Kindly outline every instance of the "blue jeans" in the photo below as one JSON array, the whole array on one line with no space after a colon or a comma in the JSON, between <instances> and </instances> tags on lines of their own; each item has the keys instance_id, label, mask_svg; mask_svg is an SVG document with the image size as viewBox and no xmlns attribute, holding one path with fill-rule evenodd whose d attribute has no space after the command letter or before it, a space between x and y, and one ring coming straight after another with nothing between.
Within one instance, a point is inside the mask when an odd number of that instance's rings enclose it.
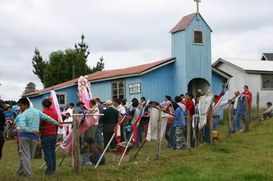
<instances>
[{"instance_id":1,"label":"blue jeans","mask_svg":"<svg viewBox=\"0 0 273 181\"><path fill-rule=\"evenodd\" d=\"M219 119L220 121L220 115L216 115L218 116L213 116L213 129L211 130L217 130Z\"/></svg>"},{"instance_id":2,"label":"blue jeans","mask_svg":"<svg viewBox=\"0 0 273 181\"><path fill-rule=\"evenodd\" d=\"M41 138L41 142L44 154L44 158L47 166L45 173L47 175L53 174L56 170L56 151L55 153L56 145L57 135L48 135L46 136L42 136Z\"/></svg>"},{"instance_id":3,"label":"blue jeans","mask_svg":"<svg viewBox=\"0 0 273 181\"><path fill-rule=\"evenodd\" d=\"M99 124L97 129L96 142L100 145L101 145L102 139L102 124Z\"/></svg>"},{"instance_id":4,"label":"blue jeans","mask_svg":"<svg viewBox=\"0 0 273 181\"><path fill-rule=\"evenodd\" d=\"M238 131L242 129L242 125L240 119L241 117L237 112L236 110L234 115L233 122L233 130L231 131Z\"/></svg>"},{"instance_id":5,"label":"blue jeans","mask_svg":"<svg viewBox=\"0 0 273 181\"><path fill-rule=\"evenodd\" d=\"M137 128L137 141L138 143L136 144L142 143L142 129L140 125L140 123Z\"/></svg>"}]
</instances>

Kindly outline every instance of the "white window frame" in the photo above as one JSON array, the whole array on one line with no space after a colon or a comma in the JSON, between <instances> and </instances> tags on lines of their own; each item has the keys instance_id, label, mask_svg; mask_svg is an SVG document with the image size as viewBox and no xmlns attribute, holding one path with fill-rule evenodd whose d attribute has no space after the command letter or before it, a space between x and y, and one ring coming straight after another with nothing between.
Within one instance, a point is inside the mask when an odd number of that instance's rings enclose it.
<instances>
[{"instance_id":1,"label":"white window frame","mask_svg":"<svg viewBox=\"0 0 273 181\"><path fill-rule=\"evenodd\" d=\"M67 103L67 93L65 92L56 92L56 95L60 106L65 106ZM59 96L62 95L64 96L64 104L61 104L58 96Z\"/></svg>"},{"instance_id":2,"label":"white window frame","mask_svg":"<svg viewBox=\"0 0 273 181\"><path fill-rule=\"evenodd\" d=\"M204 43L204 34L203 30L194 29L193 32L193 44L196 45L203 45ZM200 43L196 43L195 40L195 32L197 32L197 31L202 33L202 42Z\"/></svg>"},{"instance_id":3,"label":"white window frame","mask_svg":"<svg viewBox=\"0 0 273 181\"><path fill-rule=\"evenodd\" d=\"M261 74L261 89L264 90L273 90L273 75L269 74ZM266 83L269 84L270 87L266 87L266 84L264 84L264 81L268 81L270 83ZM267 78L268 76L267 80L264 80L266 76ZM271 87L270 85L271 83Z\"/></svg>"},{"instance_id":4,"label":"white window frame","mask_svg":"<svg viewBox=\"0 0 273 181\"><path fill-rule=\"evenodd\" d=\"M114 100L116 98L121 99L121 95L123 95L123 99L127 98L126 97L126 84L125 79L120 79L118 80L112 81L111 84L111 88L112 100ZM123 84L123 88L120 88L119 85L121 81ZM117 84L117 88L113 88L113 84L117 83L115 84ZM118 94L114 95L114 89L116 89L117 93ZM122 90L123 92L123 94L122 94L118 91Z\"/></svg>"}]
</instances>

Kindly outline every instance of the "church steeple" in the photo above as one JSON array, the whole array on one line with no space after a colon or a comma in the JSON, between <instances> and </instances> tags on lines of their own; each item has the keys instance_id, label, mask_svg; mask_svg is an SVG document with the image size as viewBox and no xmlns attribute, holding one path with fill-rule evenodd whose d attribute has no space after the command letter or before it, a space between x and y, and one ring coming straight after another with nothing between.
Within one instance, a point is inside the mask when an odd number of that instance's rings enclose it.
<instances>
[{"instance_id":1,"label":"church steeple","mask_svg":"<svg viewBox=\"0 0 273 181\"><path fill-rule=\"evenodd\" d=\"M172 57L175 57L176 59L174 66L174 95L178 95L182 92L190 92L194 94L198 89L202 89L202 92L206 92L211 84L212 79L211 70L211 33L212 31L208 25L199 12L199 6L200 0L194 0L196 3L197 10L196 12L183 17L179 22L170 32L172 35Z\"/></svg>"}]
</instances>

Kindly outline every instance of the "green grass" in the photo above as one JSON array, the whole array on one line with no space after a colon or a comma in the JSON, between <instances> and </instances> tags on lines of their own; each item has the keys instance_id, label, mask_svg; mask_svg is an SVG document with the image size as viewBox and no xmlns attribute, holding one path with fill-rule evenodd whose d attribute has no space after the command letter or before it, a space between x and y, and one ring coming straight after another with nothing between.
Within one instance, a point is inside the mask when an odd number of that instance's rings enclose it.
<instances>
[{"instance_id":1,"label":"green grass","mask_svg":"<svg viewBox=\"0 0 273 181\"><path fill-rule=\"evenodd\" d=\"M132 160L119 166L112 159L112 153L107 153L106 158L106 165L100 166L96 169L93 167L82 167L80 174L76 174L71 171L70 157L66 158L61 167L57 167L56 175L47 177L43 175L45 168L39 169L43 162L42 158L33 160L33 168L34 176L31 180L125 180L193 180L211 181L226 180L254 180L252 181L273 180L272 166L273 162L273 119L265 121L261 124L252 121L249 132L238 134L234 134L228 139L226 135L226 124L222 123L219 128L221 132L219 140L210 144L203 144L196 148L189 150L174 150L167 148L167 144L164 139L162 146L161 156L160 160L156 160L156 142L147 142L135 160ZM15 141L10 140L5 142L3 153L3 158L0 162L0 180L20 180L21 178L16 176L15 172L19 161ZM57 164L58 165L63 155L62 151L58 151L57 156L58 157ZM131 157L135 154L135 149L130 152ZM150 159L146 158L150 155Z\"/></svg>"}]
</instances>

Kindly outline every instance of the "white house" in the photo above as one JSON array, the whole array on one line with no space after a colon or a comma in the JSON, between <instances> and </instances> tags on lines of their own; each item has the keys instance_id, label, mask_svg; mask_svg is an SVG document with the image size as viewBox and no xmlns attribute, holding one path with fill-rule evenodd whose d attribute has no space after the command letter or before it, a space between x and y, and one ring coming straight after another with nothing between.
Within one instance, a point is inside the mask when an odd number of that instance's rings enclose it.
<instances>
[{"instance_id":1,"label":"white house","mask_svg":"<svg viewBox=\"0 0 273 181\"><path fill-rule=\"evenodd\" d=\"M229 87L227 93L226 91L225 99L228 99L234 97L234 90L238 90L242 93L244 85L248 85L249 89L253 95L252 107L256 107L257 97L257 93L259 93L260 103L259 102L260 107L264 107L267 101L273 102L273 61L266 58L266 57L270 57L271 54L263 54L261 60L246 60L236 59L220 58L212 64L212 67L216 68L228 73L233 76L229 83Z\"/></svg>"}]
</instances>

